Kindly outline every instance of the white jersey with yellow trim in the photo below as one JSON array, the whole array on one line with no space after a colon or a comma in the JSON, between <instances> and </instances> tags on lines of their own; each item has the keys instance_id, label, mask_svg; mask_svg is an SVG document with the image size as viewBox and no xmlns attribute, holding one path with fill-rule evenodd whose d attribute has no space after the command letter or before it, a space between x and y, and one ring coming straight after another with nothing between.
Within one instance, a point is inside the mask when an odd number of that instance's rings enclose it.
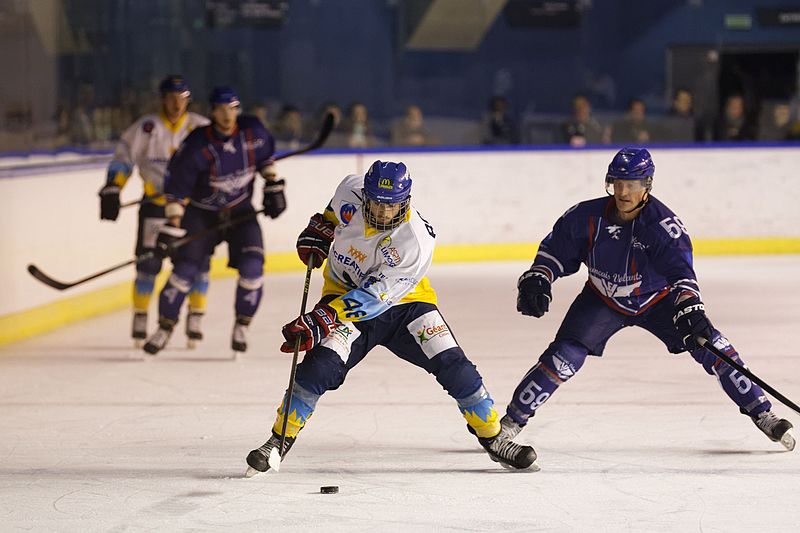
<instances>
[{"instance_id":1,"label":"white jersey with yellow trim","mask_svg":"<svg viewBox=\"0 0 800 533\"><path fill-rule=\"evenodd\" d=\"M157 197L156 204L163 205L163 182L168 162L188 134L196 128L204 126L210 123L209 119L196 113L186 112L174 126L163 114L150 114L143 116L126 129L116 147L114 155L108 169L107 183L123 187L132 173L134 166L138 166L140 175L144 183L144 197L149 198Z\"/></svg>"},{"instance_id":2,"label":"white jersey with yellow trim","mask_svg":"<svg viewBox=\"0 0 800 533\"><path fill-rule=\"evenodd\" d=\"M436 305L436 294L425 275L431 263L435 242L433 229L412 206L409 210L406 220L394 229L381 232L367 225L363 217L362 204L364 177L359 175L347 175L338 187L324 214L326 219L336 225L334 238L324 272L323 296L337 296L327 304L335 309L340 320L361 321L373 319L394 305L411 302L425 302Z\"/></svg>"}]
</instances>

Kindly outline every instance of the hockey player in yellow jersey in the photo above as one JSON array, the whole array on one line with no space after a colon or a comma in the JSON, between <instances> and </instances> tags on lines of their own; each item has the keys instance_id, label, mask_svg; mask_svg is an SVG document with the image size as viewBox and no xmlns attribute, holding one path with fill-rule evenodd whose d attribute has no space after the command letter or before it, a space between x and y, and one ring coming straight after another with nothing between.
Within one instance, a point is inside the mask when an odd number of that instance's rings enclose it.
<instances>
[{"instance_id":1,"label":"hockey player in yellow jersey","mask_svg":"<svg viewBox=\"0 0 800 533\"><path fill-rule=\"evenodd\" d=\"M143 181L144 194L140 205L135 255L139 255L154 250L159 229L165 222L163 184L167 165L172 155L191 131L198 127L210 124L207 118L187 110L191 95L189 85L182 76L172 75L164 79L159 86L161 97L161 112L143 116L131 125L122 135L108 169L106 182L100 191L101 220L117 220L120 208L120 193L136 166ZM154 287L155 279L161 268L162 258L155 256L150 259L137 263L133 297L134 307L132 336L137 347L141 347L147 335L147 312ZM186 332L190 347L202 337L200 322L205 310L209 267L207 259L204 268L197 277L191 291L186 326Z\"/></svg>"},{"instance_id":2,"label":"hockey player in yellow jersey","mask_svg":"<svg viewBox=\"0 0 800 533\"><path fill-rule=\"evenodd\" d=\"M280 351L292 353L298 338L305 355L297 370L289 412L283 456L294 443L297 436L313 412L319 399L326 391L338 388L348 374L375 346L382 345L399 357L433 374L450 396L454 398L470 429L493 460L509 468L524 469L534 467L536 455L532 447L513 443L512 436L500 423L491 398L474 364L466 357L437 307L437 297L426 276L433 255L435 236L433 228L411 205L411 178L404 163L375 161L365 176L349 175L342 181L324 212L313 215L297 242L297 252L305 264L319 267L327 257L322 297L312 311L283 326L284 343ZM285 396L272 429L272 435L264 445L250 452L247 458L250 474L267 471L270 451L280 445L286 398Z\"/></svg>"}]
</instances>

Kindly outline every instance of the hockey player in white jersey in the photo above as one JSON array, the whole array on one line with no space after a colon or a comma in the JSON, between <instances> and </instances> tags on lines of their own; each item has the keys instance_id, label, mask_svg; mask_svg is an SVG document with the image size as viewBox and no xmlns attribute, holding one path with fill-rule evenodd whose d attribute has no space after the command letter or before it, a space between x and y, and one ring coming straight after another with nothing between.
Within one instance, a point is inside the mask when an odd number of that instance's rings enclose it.
<instances>
[{"instance_id":1,"label":"hockey player in white jersey","mask_svg":"<svg viewBox=\"0 0 800 533\"><path fill-rule=\"evenodd\" d=\"M491 398L474 364L466 357L436 305L436 294L425 276L431 262L435 240L434 230L410 204L411 178L404 164L376 161L365 175L349 175L340 184L323 214L315 214L297 240L298 255L305 264L320 267L327 256L322 297L313 310L286 324L282 331L285 341L280 350L291 354L299 338L301 351L308 351L298 366L289 410L285 408L286 396L279 408L269 441L248 454L249 473L267 471L270 451L280 445L283 417L288 412L285 446L281 457L287 452L315 409L318 400L326 391L338 388L351 370L377 345L383 345L399 357L433 374L441 385L456 402L470 429L493 460L509 468L526 469L534 466L536 454L532 447L516 444L500 423Z\"/></svg>"},{"instance_id":2,"label":"hockey player in white jersey","mask_svg":"<svg viewBox=\"0 0 800 533\"><path fill-rule=\"evenodd\" d=\"M144 187L144 194L140 205L135 253L138 256L155 249L159 229L165 222L163 185L167 164L184 139L195 128L209 124L209 119L187 110L191 95L189 85L181 75L170 75L159 84L161 99L161 112L143 116L130 126L122 135L108 169L106 182L99 192L101 213L101 220L117 220L120 209L120 193L137 165ZM133 297L134 310L132 336L137 347L141 347L147 335L147 313L157 274L161 271L162 258L154 254L153 258L137 263ZM204 268L196 278L190 294L189 311L186 323L186 332L190 347L202 337L200 322L205 311L209 264L207 259Z\"/></svg>"}]
</instances>

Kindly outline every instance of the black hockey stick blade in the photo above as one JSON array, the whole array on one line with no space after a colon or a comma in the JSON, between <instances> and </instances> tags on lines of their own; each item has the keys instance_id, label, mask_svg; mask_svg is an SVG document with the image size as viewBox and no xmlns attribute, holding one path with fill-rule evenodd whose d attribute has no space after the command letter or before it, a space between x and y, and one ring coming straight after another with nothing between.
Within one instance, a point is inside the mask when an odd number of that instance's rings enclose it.
<instances>
[{"instance_id":1,"label":"black hockey stick blade","mask_svg":"<svg viewBox=\"0 0 800 533\"><path fill-rule=\"evenodd\" d=\"M757 376L751 371L725 354L705 338L698 336L696 339L698 344L713 353L713 354L727 363L739 372L749 378L788 407L800 415L800 407L784 396Z\"/></svg>"},{"instance_id":2,"label":"black hockey stick blade","mask_svg":"<svg viewBox=\"0 0 800 533\"><path fill-rule=\"evenodd\" d=\"M33 264L29 264L27 268L28 272L35 278L41 282L57 290L62 291L82 284L117 270L146 259L152 257L152 253L147 253L135 258L113 266L75 281L66 283L57 280L51 277L46 274Z\"/></svg>"},{"instance_id":3,"label":"black hockey stick blade","mask_svg":"<svg viewBox=\"0 0 800 533\"><path fill-rule=\"evenodd\" d=\"M324 145L333 129L335 119L333 113L327 113L324 118L322 125L315 140L308 145L295 151L288 152L275 157L275 161L309 152L317 149Z\"/></svg>"}]
</instances>

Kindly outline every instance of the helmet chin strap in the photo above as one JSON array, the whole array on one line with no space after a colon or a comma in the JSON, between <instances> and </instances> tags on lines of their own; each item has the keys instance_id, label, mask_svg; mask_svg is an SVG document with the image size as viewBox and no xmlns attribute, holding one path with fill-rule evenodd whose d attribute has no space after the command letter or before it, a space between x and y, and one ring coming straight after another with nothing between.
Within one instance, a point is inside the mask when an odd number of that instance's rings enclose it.
<instances>
[{"instance_id":1,"label":"helmet chin strap","mask_svg":"<svg viewBox=\"0 0 800 533\"><path fill-rule=\"evenodd\" d=\"M623 211L623 213L628 214L632 213L637 210L641 208L647 204L649 200L649 192L648 190L646 194L635 207L628 211Z\"/></svg>"}]
</instances>

